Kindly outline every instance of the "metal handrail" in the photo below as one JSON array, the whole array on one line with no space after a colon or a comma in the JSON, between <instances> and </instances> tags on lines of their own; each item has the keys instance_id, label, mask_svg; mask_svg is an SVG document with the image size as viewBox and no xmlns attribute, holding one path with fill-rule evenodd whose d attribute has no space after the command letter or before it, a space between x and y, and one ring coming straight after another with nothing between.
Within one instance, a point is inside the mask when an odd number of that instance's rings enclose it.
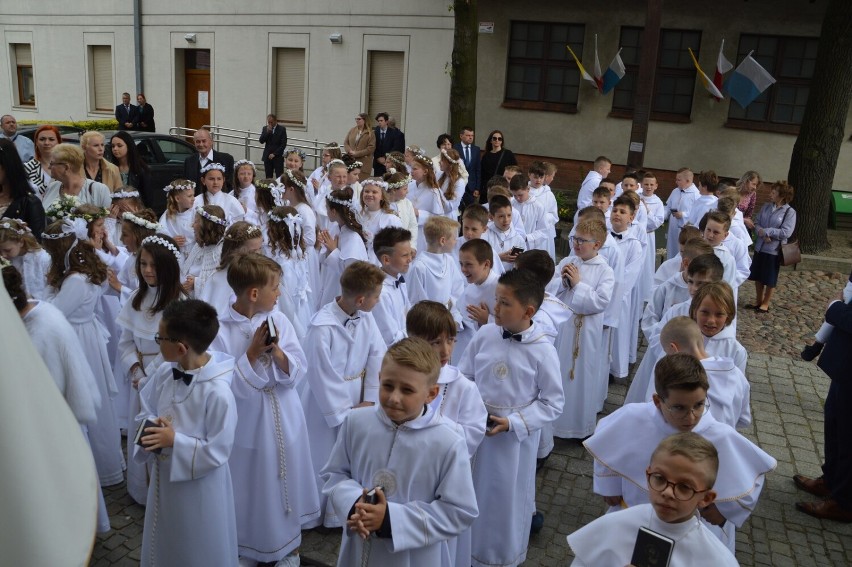
<instances>
[{"instance_id":1,"label":"metal handrail","mask_svg":"<svg viewBox=\"0 0 852 567\"><path fill-rule=\"evenodd\" d=\"M264 146L260 144L258 140L261 133L248 130L243 130L224 127L217 125L205 125L204 127L210 130L214 140L216 150L219 151L221 145L238 146L244 148L245 159L251 159L251 149L263 150ZM305 166L308 170L308 159L314 160L311 169L318 167L321 162L322 149L327 143L315 139L311 140L292 137L288 136L288 148L295 148L303 151L306 155ZM170 135L189 138L198 130L179 126L172 126L169 130Z\"/></svg>"}]
</instances>

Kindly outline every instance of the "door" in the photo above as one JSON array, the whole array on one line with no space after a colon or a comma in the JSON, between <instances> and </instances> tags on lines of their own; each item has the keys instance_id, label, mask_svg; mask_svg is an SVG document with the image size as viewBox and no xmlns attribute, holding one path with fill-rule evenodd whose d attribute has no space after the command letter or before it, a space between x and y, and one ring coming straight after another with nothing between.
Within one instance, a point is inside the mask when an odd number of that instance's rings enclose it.
<instances>
[{"instance_id":1,"label":"door","mask_svg":"<svg viewBox=\"0 0 852 567\"><path fill-rule=\"evenodd\" d=\"M188 49L185 53L185 105L186 127L195 129L210 123L210 109L212 102L212 98L210 90L210 50Z\"/></svg>"}]
</instances>

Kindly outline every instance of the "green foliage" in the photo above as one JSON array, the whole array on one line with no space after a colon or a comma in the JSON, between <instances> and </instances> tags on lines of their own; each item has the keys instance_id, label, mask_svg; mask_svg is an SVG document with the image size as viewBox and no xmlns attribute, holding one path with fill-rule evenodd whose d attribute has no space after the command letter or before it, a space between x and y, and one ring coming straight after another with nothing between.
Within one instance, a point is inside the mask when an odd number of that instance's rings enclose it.
<instances>
[{"instance_id":1,"label":"green foliage","mask_svg":"<svg viewBox=\"0 0 852 567\"><path fill-rule=\"evenodd\" d=\"M557 203L557 208L559 219L568 222L572 221L575 210L575 204L571 202L569 195L563 191L556 190L552 192Z\"/></svg>"},{"instance_id":2,"label":"green foliage","mask_svg":"<svg viewBox=\"0 0 852 567\"><path fill-rule=\"evenodd\" d=\"M78 127L86 131L93 130L99 131L106 130L114 130L118 129L118 122L114 119L96 120L70 121L64 120L60 121L38 120L22 120L18 121L18 125L33 125L48 124L70 126Z\"/></svg>"}]
</instances>

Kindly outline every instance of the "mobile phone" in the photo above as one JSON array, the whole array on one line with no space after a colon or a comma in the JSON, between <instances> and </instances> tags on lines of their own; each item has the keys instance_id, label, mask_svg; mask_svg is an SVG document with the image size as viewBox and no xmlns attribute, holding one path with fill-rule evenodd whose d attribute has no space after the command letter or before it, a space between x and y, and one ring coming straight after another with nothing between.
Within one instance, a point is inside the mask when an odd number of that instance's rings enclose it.
<instances>
[{"instance_id":1,"label":"mobile phone","mask_svg":"<svg viewBox=\"0 0 852 567\"><path fill-rule=\"evenodd\" d=\"M365 495L364 498L365 503L369 504L374 505L378 503L378 499L377 490L383 488L380 486L376 486Z\"/></svg>"},{"instance_id":2,"label":"mobile phone","mask_svg":"<svg viewBox=\"0 0 852 567\"><path fill-rule=\"evenodd\" d=\"M268 315L267 320L268 332L265 343L268 346L272 344L278 340L277 332L272 315Z\"/></svg>"},{"instance_id":3,"label":"mobile phone","mask_svg":"<svg viewBox=\"0 0 852 567\"><path fill-rule=\"evenodd\" d=\"M486 422L486 431L490 432L491 431L497 426L497 422L492 419L490 415L489 415Z\"/></svg>"},{"instance_id":4,"label":"mobile phone","mask_svg":"<svg viewBox=\"0 0 852 567\"><path fill-rule=\"evenodd\" d=\"M517 247L513 247L510 252L513 255L517 255L525 251L523 250L525 249L515 246Z\"/></svg>"}]
</instances>

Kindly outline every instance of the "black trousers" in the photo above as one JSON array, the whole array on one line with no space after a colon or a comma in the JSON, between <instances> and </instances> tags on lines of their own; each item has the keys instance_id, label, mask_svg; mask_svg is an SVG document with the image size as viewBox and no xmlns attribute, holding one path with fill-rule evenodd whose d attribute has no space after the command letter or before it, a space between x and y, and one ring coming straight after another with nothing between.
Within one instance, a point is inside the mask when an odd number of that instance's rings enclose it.
<instances>
[{"instance_id":1,"label":"black trousers","mask_svg":"<svg viewBox=\"0 0 852 567\"><path fill-rule=\"evenodd\" d=\"M265 170L265 178L273 178L273 176L276 178L283 174L283 167L284 161L283 156L278 156L271 160L264 158L263 162Z\"/></svg>"},{"instance_id":2,"label":"black trousers","mask_svg":"<svg viewBox=\"0 0 852 567\"><path fill-rule=\"evenodd\" d=\"M844 510L852 511L852 410L852 381L848 376L844 378L832 379L824 409L824 440L825 462L822 468L825 482L831 491L833 499L837 501Z\"/></svg>"}]
</instances>

